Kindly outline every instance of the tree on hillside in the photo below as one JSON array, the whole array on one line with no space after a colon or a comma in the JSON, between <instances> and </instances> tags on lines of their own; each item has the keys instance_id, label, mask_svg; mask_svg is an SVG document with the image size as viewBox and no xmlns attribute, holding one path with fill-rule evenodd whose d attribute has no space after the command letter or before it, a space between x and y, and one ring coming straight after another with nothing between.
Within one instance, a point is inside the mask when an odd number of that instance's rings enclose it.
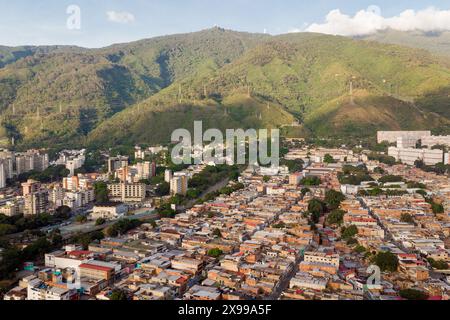
<instances>
[{"instance_id":1,"label":"tree on hillside","mask_svg":"<svg viewBox=\"0 0 450 320\"><path fill-rule=\"evenodd\" d=\"M388 271L393 272L397 271L399 263L398 261L398 257L394 254L391 252L379 252L374 256L373 261L382 271Z\"/></svg>"},{"instance_id":2,"label":"tree on hillside","mask_svg":"<svg viewBox=\"0 0 450 320\"><path fill-rule=\"evenodd\" d=\"M105 182L96 182L94 185L95 201L97 204L101 204L106 203L109 201L109 195L107 185Z\"/></svg>"},{"instance_id":3,"label":"tree on hillside","mask_svg":"<svg viewBox=\"0 0 450 320\"><path fill-rule=\"evenodd\" d=\"M351 225L348 227L343 227L341 230L341 235L343 239L347 240L354 237L354 236L358 234L358 229L355 225Z\"/></svg>"},{"instance_id":4,"label":"tree on hillside","mask_svg":"<svg viewBox=\"0 0 450 320\"><path fill-rule=\"evenodd\" d=\"M329 210L333 210L339 208L340 205L343 200L345 200L345 195L340 192L333 190L328 190L326 193L325 197L325 201Z\"/></svg>"},{"instance_id":5,"label":"tree on hillside","mask_svg":"<svg viewBox=\"0 0 450 320\"><path fill-rule=\"evenodd\" d=\"M346 211L335 209L328 215L327 219L327 223L332 225L335 224L340 225L343 223L343 219Z\"/></svg>"},{"instance_id":6,"label":"tree on hillside","mask_svg":"<svg viewBox=\"0 0 450 320\"><path fill-rule=\"evenodd\" d=\"M403 213L401 216L401 217L400 221L405 223L414 224L414 220L412 216L408 213Z\"/></svg>"},{"instance_id":7,"label":"tree on hillside","mask_svg":"<svg viewBox=\"0 0 450 320\"><path fill-rule=\"evenodd\" d=\"M329 164L335 163L335 161L333 157L329 154L326 154L324 157L323 162Z\"/></svg>"},{"instance_id":8,"label":"tree on hillside","mask_svg":"<svg viewBox=\"0 0 450 320\"><path fill-rule=\"evenodd\" d=\"M428 298L428 294L420 290L412 289L404 289L399 291L399 293L402 298L409 300L427 300Z\"/></svg>"}]
</instances>

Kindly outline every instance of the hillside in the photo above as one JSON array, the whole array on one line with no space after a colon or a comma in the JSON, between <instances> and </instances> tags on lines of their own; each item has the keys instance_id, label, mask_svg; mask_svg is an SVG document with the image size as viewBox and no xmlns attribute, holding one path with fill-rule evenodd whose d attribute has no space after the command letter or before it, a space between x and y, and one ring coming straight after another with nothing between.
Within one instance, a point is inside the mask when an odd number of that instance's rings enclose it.
<instances>
[{"instance_id":1,"label":"hillside","mask_svg":"<svg viewBox=\"0 0 450 320\"><path fill-rule=\"evenodd\" d=\"M358 37L357 39L361 39L389 44L394 44L408 46L414 48L424 49L436 54L441 55L450 56L450 31L441 32L427 33L420 31L403 32L389 29L390 30L381 31L374 34L362 37Z\"/></svg>"},{"instance_id":2,"label":"hillside","mask_svg":"<svg viewBox=\"0 0 450 320\"><path fill-rule=\"evenodd\" d=\"M177 80L204 70L214 70L232 61L265 36L219 30L218 28L191 34L170 36L157 38L92 50L68 47L55 47L3 48L1 52L10 52L3 55L4 67L0 69L0 115L3 127L4 138L14 136L16 140L25 145L43 145L63 143L69 141L76 143L84 143L85 135L102 122L117 113L153 95Z\"/></svg>"},{"instance_id":3,"label":"hillside","mask_svg":"<svg viewBox=\"0 0 450 320\"><path fill-rule=\"evenodd\" d=\"M449 124L445 108L448 98L438 105L431 103L436 97L435 92L446 92L450 83L449 70L441 65L427 52L398 47L315 34L297 34L275 37L248 51L237 60L217 70L213 70L203 75L199 74L177 82L155 96L133 108L126 110L102 124L89 135L89 140L96 144L111 144L110 137L114 137L114 143L131 137L132 141L141 143L163 130L166 142L170 137L170 129L192 127L192 111L198 111L198 120L209 117L209 113L202 114L201 104L216 108L215 119L218 128L224 122L233 127L237 121L229 121L229 115L222 111L229 108L229 101L234 99L236 95L247 96L247 101L241 104L253 113L252 105L256 103L266 107L267 113L253 119L253 125L257 127L289 125L297 121L303 125L299 130L327 136L341 135L358 136L374 135L377 129L447 128ZM244 127L248 126L248 117L242 116L235 119ZM185 119L171 116L189 108ZM353 88L353 99L350 95L350 84ZM442 111L445 117L434 113ZM145 126L138 124L145 121Z\"/></svg>"},{"instance_id":4,"label":"hillside","mask_svg":"<svg viewBox=\"0 0 450 320\"><path fill-rule=\"evenodd\" d=\"M435 129L439 132L447 132L450 127L450 72L448 60L435 57L427 51L394 45L318 34L304 33L276 36L242 33L215 28L195 33L155 38L93 50L77 48L41 49L22 58L2 58L9 63L0 68L0 116L4 127L0 131L4 138L14 137L22 146L80 144L104 145L168 142L172 131L177 128L192 128L194 120L203 120L206 127L228 128L243 127L282 127L292 135L296 132L330 136L343 135L356 137L373 135L378 129Z\"/></svg>"}]
</instances>

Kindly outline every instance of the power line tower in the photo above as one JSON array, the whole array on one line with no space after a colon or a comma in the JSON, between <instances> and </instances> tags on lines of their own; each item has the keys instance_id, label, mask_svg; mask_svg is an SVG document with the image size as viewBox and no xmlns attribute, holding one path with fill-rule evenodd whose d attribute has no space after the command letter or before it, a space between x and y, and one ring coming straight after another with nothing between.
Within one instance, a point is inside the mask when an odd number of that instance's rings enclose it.
<instances>
[{"instance_id":1,"label":"power line tower","mask_svg":"<svg viewBox=\"0 0 450 320\"><path fill-rule=\"evenodd\" d=\"M182 102L182 87L180 83L179 87L179 91L178 96L180 105Z\"/></svg>"},{"instance_id":2,"label":"power line tower","mask_svg":"<svg viewBox=\"0 0 450 320\"><path fill-rule=\"evenodd\" d=\"M353 106L355 103L354 104L353 88L353 82L354 81L350 80L350 102Z\"/></svg>"}]
</instances>

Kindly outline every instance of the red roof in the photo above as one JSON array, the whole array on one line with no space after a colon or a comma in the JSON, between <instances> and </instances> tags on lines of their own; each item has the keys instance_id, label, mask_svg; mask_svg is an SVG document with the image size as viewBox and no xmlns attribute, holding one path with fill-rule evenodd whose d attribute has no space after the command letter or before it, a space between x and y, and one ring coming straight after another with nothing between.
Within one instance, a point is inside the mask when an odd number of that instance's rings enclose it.
<instances>
[{"instance_id":1,"label":"red roof","mask_svg":"<svg viewBox=\"0 0 450 320\"><path fill-rule=\"evenodd\" d=\"M113 270L113 268L109 267L96 265L90 264L81 264L79 267L79 268L90 269L94 270L107 272Z\"/></svg>"},{"instance_id":2,"label":"red roof","mask_svg":"<svg viewBox=\"0 0 450 320\"><path fill-rule=\"evenodd\" d=\"M88 255L92 253L93 252L89 251L77 250L78 251L74 251L68 252L69 257L70 256L79 256Z\"/></svg>"}]
</instances>

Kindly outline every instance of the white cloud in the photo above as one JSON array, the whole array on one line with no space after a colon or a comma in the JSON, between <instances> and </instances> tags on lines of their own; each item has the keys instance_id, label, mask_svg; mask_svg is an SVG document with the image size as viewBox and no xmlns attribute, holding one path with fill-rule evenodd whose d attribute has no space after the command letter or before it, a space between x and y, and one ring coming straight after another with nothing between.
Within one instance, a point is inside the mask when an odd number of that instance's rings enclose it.
<instances>
[{"instance_id":1,"label":"white cloud","mask_svg":"<svg viewBox=\"0 0 450 320\"><path fill-rule=\"evenodd\" d=\"M380 15L377 11L370 8L358 12L352 17L343 13L338 9L330 11L326 17L325 23L320 24L316 23L309 25L305 31L337 35L350 36L366 35L388 29L392 29L402 31L412 31L417 30L427 32L450 30L450 10L441 10L431 7L420 11L406 10L397 16L386 18Z\"/></svg>"},{"instance_id":2,"label":"white cloud","mask_svg":"<svg viewBox=\"0 0 450 320\"><path fill-rule=\"evenodd\" d=\"M126 12L119 12L113 11L109 11L105 14L107 14L108 20L112 22L125 24L130 23L135 21L135 17L132 13Z\"/></svg>"}]
</instances>

